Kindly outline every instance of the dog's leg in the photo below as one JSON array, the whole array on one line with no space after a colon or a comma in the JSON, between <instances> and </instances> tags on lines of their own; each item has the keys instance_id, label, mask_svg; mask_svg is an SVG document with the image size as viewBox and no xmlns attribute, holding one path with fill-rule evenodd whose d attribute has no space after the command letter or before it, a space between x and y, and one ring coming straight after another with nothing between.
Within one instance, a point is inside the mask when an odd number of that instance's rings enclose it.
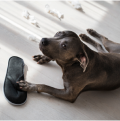
<instances>
[{"instance_id":1,"label":"dog's leg","mask_svg":"<svg viewBox=\"0 0 120 121\"><path fill-rule=\"evenodd\" d=\"M90 44L95 47L98 51L99 52L103 52L103 53L107 52L103 49L102 45L101 45L93 40L91 38L84 34L81 34L79 35L82 40Z\"/></svg>"},{"instance_id":2,"label":"dog's leg","mask_svg":"<svg viewBox=\"0 0 120 121\"><path fill-rule=\"evenodd\" d=\"M42 64L50 62L52 60L50 58L44 55L35 55L34 57L33 55L33 60L37 62L38 64Z\"/></svg>"},{"instance_id":3,"label":"dog's leg","mask_svg":"<svg viewBox=\"0 0 120 121\"><path fill-rule=\"evenodd\" d=\"M77 96L74 92L73 94L73 90L72 87L67 88L63 89L56 89L56 88L41 84L32 84L25 81L21 81L17 83L19 84L21 90L31 92L39 92L37 93L44 92L50 94L56 97L70 102L74 102L76 99Z\"/></svg>"},{"instance_id":4,"label":"dog's leg","mask_svg":"<svg viewBox=\"0 0 120 121\"><path fill-rule=\"evenodd\" d=\"M118 43L116 43L110 40L104 36L98 33L94 30L90 29L87 29L87 32L91 35L97 38L101 41L105 48L108 52L120 53L120 44Z\"/></svg>"}]
</instances>

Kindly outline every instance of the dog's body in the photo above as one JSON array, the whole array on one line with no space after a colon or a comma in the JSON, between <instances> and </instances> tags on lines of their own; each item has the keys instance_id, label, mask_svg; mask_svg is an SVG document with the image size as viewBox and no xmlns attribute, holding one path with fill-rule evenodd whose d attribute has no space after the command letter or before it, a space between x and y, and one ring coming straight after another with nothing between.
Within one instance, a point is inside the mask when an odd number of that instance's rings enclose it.
<instances>
[{"instance_id":1,"label":"dog's body","mask_svg":"<svg viewBox=\"0 0 120 121\"><path fill-rule=\"evenodd\" d=\"M42 56L38 55L33 57L35 61L36 61L40 64L42 64L48 62L52 60L55 60L62 69L63 74L64 88L65 89L57 89L46 85L36 84L32 84L25 81L26 82L22 81L19 83L21 89L25 91L30 91L45 92L50 94L56 97L72 102L74 102L80 93L85 91L94 90L111 90L120 87L120 54L116 54L120 52L120 44L118 44L108 40L107 38L90 29L88 29L88 33L95 37L96 37L101 40L101 41L108 52L115 52L113 53L106 53L100 44L97 43L84 34L81 34L80 36L82 40L91 44L95 47L96 47L99 52L96 52L87 47L86 45L81 42L78 36L74 33L70 31L66 31L64 32L58 33L52 38L44 38L41 40L40 47L41 50L45 56Z\"/></svg>"}]
</instances>

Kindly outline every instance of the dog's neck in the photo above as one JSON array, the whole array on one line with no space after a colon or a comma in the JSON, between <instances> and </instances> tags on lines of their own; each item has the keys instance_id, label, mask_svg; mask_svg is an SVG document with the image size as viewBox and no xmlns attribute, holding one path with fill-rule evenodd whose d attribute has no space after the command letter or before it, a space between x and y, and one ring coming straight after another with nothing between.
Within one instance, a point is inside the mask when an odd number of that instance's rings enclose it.
<instances>
[{"instance_id":1,"label":"dog's neck","mask_svg":"<svg viewBox=\"0 0 120 121\"><path fill-rule=\"evenodd\" d=\"M62 67L65 67L70 66L74 63L76 62L72 60L67 61L57 60L56 61L58 64L59 65Z\"/></svg>"},{"instance_id":2,"label":"dog's neck","mask_svg":"<svg viewBox=\"0 0 120 121\"><path fill-rule=\"evenodd\" d=\"M90 65L93 64L94 61L93 60L96 53L95 51L91 50L88 46L83 43L84 48L87 54L89 59L89 63L87 68L89 68ZM64 61L60 60L56 60L57 64L63 69L61 70L65 71L63 70L69 66L73 65L73 64L78 62L79 63L77 60L71 59L72 60Z\"/></svg>"}]
</instances>

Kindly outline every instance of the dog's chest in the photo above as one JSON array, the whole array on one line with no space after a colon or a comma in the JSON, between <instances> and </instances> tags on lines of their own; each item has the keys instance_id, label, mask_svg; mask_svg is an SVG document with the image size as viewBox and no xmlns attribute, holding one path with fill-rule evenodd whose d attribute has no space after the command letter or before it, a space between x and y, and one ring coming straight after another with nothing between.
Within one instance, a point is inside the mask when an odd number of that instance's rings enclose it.
<instances>
[{"instance_id":1,"label":"dog's chest","mask_svg":"<svg viewBox=\"0 0 120 121\"><path fill-rule=\"evenodd\" d=\"M62 77L64 81L65 82L69 82L70 83L74 82L78 80L80 80L80 77L81 79L83 74L84 76L83 70L80 66L79 64L76 64L69 67L66 67L63 72L63 77Z\"/></svg>"}]
</instances>

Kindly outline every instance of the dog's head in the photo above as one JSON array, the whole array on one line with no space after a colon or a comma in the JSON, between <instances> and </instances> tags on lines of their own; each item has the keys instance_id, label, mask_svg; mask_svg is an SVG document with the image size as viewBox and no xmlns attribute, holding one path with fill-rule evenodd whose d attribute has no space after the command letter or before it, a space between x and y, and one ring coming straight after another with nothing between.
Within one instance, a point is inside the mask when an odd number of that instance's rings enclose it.
<instances>
[{"instance_id":1,"label":"dog's head","mask_svg":"<svg viewBox=\"0 0 120 121\"><path fill-rule=\"evenodd\" d=\"M78 60L79 61L82 68L83 68L83 72L85 71L87 66L89 62L88 56L84 48L84 44L80 41L80 39L77 35L77 34L71 31L59 31L61 32L57 32L54 36L55 37L49 38L42 38L42 39L39 45L40 49L43 53L45 55L49 57L54 60L60 60L65 62L74 61Z\"/></svg>"}]
</instances>

